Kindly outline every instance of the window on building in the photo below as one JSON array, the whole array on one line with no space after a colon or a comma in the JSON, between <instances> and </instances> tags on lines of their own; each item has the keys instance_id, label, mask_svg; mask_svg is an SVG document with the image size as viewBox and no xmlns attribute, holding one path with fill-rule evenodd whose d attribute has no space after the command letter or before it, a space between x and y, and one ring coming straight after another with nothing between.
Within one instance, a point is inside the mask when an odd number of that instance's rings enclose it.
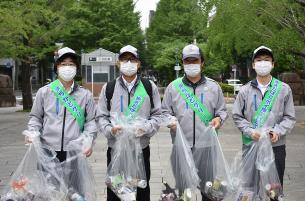
<instances>
[{"instance_id":1,"label":"window on building","mask_svg":"<svg viewBox=\"0 0 305 201\"><path fill-rule=\"evenodd\" d=\"M115 78L115 66L113 65L111 65L109 71L110 69L110 77L109 75L111 81L112 80Z\"/></svg>"},{"instance_id":2,"label":"window on building","mask_svg":"<svg viewBox=\"0 0 305 201\"><path fill-rule=\"evenodd\" d=\"M94 82L108 82L108 73L94 73Z\"/></svg>"},{"instance_id":3,"label":"window on building","mask_svg":"<svg viewBox=\"0 0 305 201\"><path fill-rule=\"evenodd\" d=\"M92 66L86 66L86 81L87 83L91 82L91 78L92 74L91 76L92 69Z\"/></svg>"}]
</instances>

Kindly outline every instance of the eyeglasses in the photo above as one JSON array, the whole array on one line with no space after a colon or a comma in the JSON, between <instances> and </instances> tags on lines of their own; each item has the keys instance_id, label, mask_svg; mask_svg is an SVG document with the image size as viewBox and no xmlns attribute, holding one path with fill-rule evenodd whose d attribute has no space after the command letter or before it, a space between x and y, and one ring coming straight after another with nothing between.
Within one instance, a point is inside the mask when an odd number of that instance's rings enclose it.
<instances>
[{"instance_id":1,"label":"eyeglasses","mask_svg":"<svg viewBox=\"0 0 305 201\"><path fill-rule=\"evenodd\" d=\"M120 62L127 63L129 60L131 63L135 63L138 62L138 59L136 58L124 58L120 59Z\"/></svg>"}]
</instances>

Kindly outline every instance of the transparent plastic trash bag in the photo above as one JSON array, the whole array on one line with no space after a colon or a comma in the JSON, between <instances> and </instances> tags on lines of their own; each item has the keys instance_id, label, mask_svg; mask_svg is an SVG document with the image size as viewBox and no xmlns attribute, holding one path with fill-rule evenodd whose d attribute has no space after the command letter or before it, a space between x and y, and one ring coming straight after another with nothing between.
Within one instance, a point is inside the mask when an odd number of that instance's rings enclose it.
<instances>
[{"instance_id":1,"label":"transparent plastic trash bag","mask_svg":"<svg viewBox=\"0 0 305 201\"><path fill-rule=\"evenodd\" d=\"M174 177L175 177L176 185L176 189L178 189L180 193L183 193L184 200L186 200L191 199L192 195L192 193L199 185L200 180L198 176L198 172L192 155L191 149L186 140L183 132L178 122L177 121L177 125L176 134L174 139L174 143L172 148L172 152L170 157L171 161L171 165Z\"/></svg>"},{"instance_id":2,"label":"transparent plastic trash bag","mask_svg":"<svg viewBox=\"0 0 305 201\"><path fill-rule=\"evenodd\" d=\"M65 161L60 164L63 170L65 179L66 185L68 189L67 196L67 201L97 201L95 185L96 185L92 170L88 163L87 157L85 156L84 152L88 150L92 145L93 138L90 135L82 134L79 138L68 143L66 147L67 151L67 157Z\"/></svg>"},{"instance_id":3,"label":"transparent plastic trash bag","mask_svg":"<svg viewBox=\"0 0 305 201\"><path fill-rule=\"evenodd\" d=\"M259 129L258 131L261 135L259 141L251 143L250 145L243 145L243 150L237 154L235 158L231 168L234 184L235 194L232 195L232 199L237 201L241 200L250 201L269 201L270 199L279 200L279 201L283 200L283 196L282 187L279 179L274 160L274 155L269 135L269 131L266 129Z\"/></svg>"},{"instance_id":4,"label":"transparent plastic trash bag","mask_svg":"<svg viewBox=\"0 0 305 201\"><path fill-rule=\"evenodd\" d=\"M3 201L11 200L15 201L19 200L32 201L55 201L64 200L66 195L67 189L63 180L63 173L57 166L59 162L56 157L56 153L49 147L47 145L41 144L39 137L39 133L34 131L25 131L24 134L30 139L32 143L30 143L28 149L18 167L12 176L9 182L1 194L0 200Z\"/></svg>"},{"instance_id":5,"label":"transparent plastic trash bag","mask_svg":"<svg viewBox=\"0 0 305 201\"><path fill-rule=\"evenodd\" d=\"M223 200L231 194L232 188L230 173L229 168L224 156L215 128L210 126L205 128L203 132L197 134L196 137L195 144L193 148L193 155L196 166L198 170L198 175L201 180L200 185L200 190L209 198L216 201Z\"/></svg>"},{"instance_id":6,"label":"transparent plastic trash bag","mask_svg":"<svg viewBox=\"0 0 305 201\"><path fill-rule=\"evenodd\" d=\"M141 128L141 126L145 124L145 120L138 118L134 118L130 119L123 116L118 117L117 115L113 115L112 124L115 126L119 126L122 128L121 133L116 135L116 141L112 150L111 155L111 163L108 165L106 179L105 183L121 200L126 201L131 201L136 200L136 196L137 188L143 188L143 189L147 187L147 183L143 156L142 149L140 145L140 138L136 136L136 131Z\"/></svg>"}]
</instances>

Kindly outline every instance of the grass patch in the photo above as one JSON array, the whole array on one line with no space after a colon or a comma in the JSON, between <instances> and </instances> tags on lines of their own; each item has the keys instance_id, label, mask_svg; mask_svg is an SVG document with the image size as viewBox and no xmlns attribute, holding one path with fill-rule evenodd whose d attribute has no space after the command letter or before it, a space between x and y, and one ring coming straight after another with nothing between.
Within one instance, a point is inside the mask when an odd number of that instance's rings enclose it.
<instances>
[{"instance_id":1,"label":"grass patch","mask_svg":"<svg viewBox=\"0 0 305 201\"><path fill-rule=\"evenodd\" d=\"M31 109L27 109L25 110L18 110L15 112L31 112Z\"/></svg>"}]
</instances>

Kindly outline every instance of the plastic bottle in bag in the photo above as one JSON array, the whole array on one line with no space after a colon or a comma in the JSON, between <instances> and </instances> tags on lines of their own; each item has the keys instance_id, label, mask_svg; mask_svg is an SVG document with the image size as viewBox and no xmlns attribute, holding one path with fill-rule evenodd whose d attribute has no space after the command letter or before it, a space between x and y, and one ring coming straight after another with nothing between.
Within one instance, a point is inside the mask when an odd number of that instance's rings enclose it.
<instances>
[{"instance_id":1,"label":"plastic bottle in bag","mask_svg":"<svg viewBox=\"0 0 305 201\"><path fill-rule=\"evenodd\" d=\"M240 192L236 200L237 201L253 201L254 193L251 191L243 191L241 192Z\"/></svg>"},{"instance_id":2,"label":"plastic bottle in bag","mask_svg":"<svg viewBox=\"0 0 305 201\"><path fill-rule=\"evenodd\" d=\"M67 195L69 201L86 201L86 199L78 193L72 189L69 189L68 193L68 197Z\"/></svg>"},{"instance_id":3,"label":"plastic bottle in bag","mask_svg":"<svg viewBox=\"0 0 305 201\"><path fill-rule=\"evenodd\" d=\"M279 184L266 184L265 187L265 189L267 196L274 200L282 201L283 200L283 196L281 194L281 185Z\"/></svg>"},{"instance_id":4,"label":"plastic bottle in bag","mask_svg":"<svg viewBox=\"0 0 305 201\"><path fill-rule=\"evenodd\" d=\"M209 181L206 182L204 190L204 193L211 198L215 199L216 200L222 200L226 196L228 189L228 185L226 181L221 181L217 179L216 178L213 182Z\"/></svg>"},{"instance_id":5,"label":"plastic bottle in bag","mask_svg":"<svg viewBox=\"0 0 305 201\"><path fill-rule=\"evenodd\" d=\"M190 188L188 188L184 190L183 196L183 200L186 201L190 201L192 197L192 193Z\"/></svg>"}]
</instances>

